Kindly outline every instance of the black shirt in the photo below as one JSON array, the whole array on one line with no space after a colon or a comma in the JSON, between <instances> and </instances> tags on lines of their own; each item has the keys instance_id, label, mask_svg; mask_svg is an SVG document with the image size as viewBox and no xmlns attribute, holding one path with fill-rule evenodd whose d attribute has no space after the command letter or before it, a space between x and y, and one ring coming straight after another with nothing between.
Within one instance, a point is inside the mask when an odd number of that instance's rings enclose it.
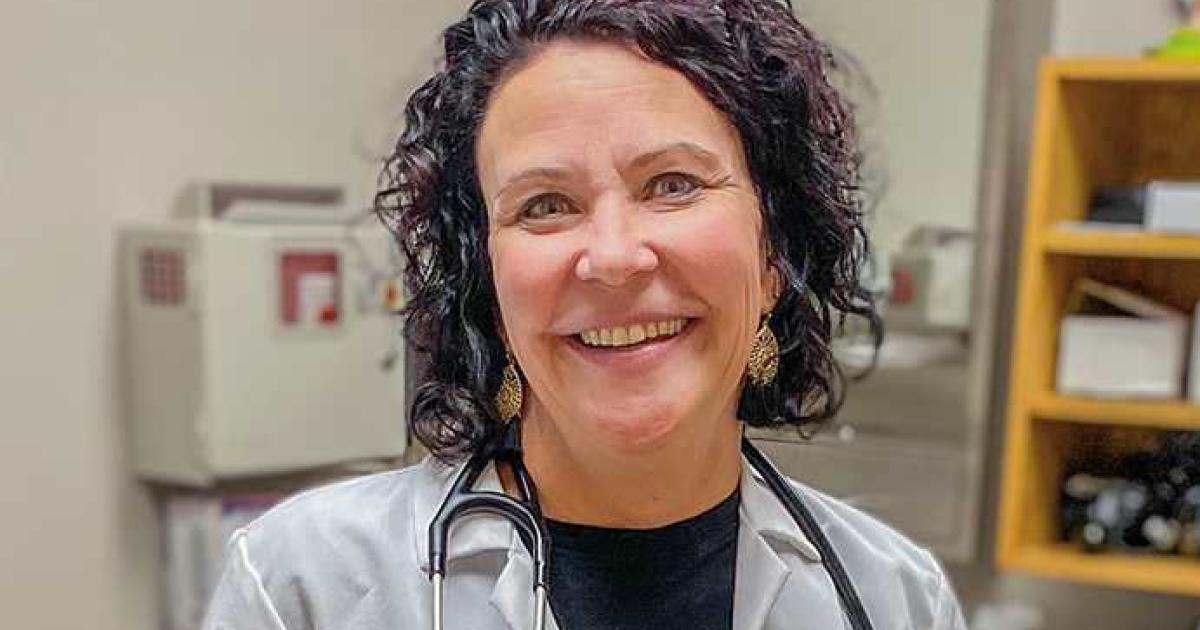
<instances>
[{"instance_id":1,"label":"black shirt","mask_svg":"<svg viewBox=\"0 0 1200 630\"><path fill-rule=\"evenodd\" d=\"M731 630L738 527L739 494L735 491L730 497L698 516L660 528L645 530L611 529L551 521L546 522L552 539L549 600L561 630Z\"/></svg>"}]
</instances>

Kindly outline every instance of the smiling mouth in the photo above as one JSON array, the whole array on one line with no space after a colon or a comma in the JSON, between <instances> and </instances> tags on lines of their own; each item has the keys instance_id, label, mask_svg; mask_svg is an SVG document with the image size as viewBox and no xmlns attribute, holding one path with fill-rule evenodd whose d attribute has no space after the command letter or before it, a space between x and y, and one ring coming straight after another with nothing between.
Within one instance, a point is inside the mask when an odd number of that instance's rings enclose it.
<instances>
[{"instance_id":1,"label":"smiling mouth","mask_svg":"<svg viewBox=\"0 0 1200 630\"><path fill-rule=\"evenodd\" d=\"M635 324L624 326L588 330L573 336L574 338L585 346L597 348L624 348L636 346L653 341L665 340L677 335L687 327L689 320L685 318L678 318L656 322Z\"/></svg>"}]
</instances>

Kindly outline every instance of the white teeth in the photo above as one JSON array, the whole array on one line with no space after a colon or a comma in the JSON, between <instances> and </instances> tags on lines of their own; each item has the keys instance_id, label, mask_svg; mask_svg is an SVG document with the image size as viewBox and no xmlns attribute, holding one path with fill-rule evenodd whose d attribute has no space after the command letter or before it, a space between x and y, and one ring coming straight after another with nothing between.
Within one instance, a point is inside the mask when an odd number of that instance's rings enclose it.
<instances>
[{"instance_id":1,"label":"white teeth","mask_svg":"<svg viewBox=\"0 0 1200 630\"><path fill-rule=\"evenodd\" d=\"M618 347L634 345L653 338L678 334L686 324L686 319L675 319L666 321L657 322L583 331L579 336L584 343L591 346L605 346Z\"/></svg>"}]
</instances>

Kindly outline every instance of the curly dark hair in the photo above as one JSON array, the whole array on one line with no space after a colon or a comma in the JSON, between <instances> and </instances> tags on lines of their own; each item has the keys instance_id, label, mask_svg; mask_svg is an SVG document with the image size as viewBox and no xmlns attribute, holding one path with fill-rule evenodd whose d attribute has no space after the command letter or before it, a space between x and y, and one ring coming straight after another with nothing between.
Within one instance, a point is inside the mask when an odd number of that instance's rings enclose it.
<instances>
[{"instance_id":1,"label":"curly dark hair","mask_svg":"<svg viewBox=\"0 0 1200 630\"><path fill-rule=\"evenodd\" d=\"M428 359L414 392L409 419L412 433L443 461L455 461L492 436L498 425L494 399L507 357L498 326L500 320L488 253L487 216L474 165L475 143L491 91L547 43L559 38L620 41L685 75L738 129L760 200L769 258L783 282L782 292L769 320L781 347L777 380L765 388L745 383L738 409L739 419L753 426L794 426L809 434L836 413L842 402L845 377L831 354L832 335L847 314L865 317L877 346L882 335L872 294L860 285L859 275L870 252L859 190L860 155L850 106L830 82L838 64L835 56L778 0L476 0L464 18L443 31L444 66L410 96L405 112L406 125L382 173L375 211L397 238L406 260L405 336L411 348Z\"/></svg>"}]
</instances>

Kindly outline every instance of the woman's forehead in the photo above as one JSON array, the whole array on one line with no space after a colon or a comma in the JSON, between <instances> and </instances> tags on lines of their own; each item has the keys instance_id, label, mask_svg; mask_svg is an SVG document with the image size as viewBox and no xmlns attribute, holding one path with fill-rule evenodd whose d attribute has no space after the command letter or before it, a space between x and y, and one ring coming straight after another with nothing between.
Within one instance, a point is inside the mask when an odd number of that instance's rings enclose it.
<instances>
[{"instance_id":1,"label":"woman's forehead","mask_svg":"<svg viewBox=\"0 0 1200 630\"><path fill-rule=\"evenodd\" d=\"M480 168L495 180L503 180L535 163L546 164L600 152L619 160L630 161L666 146L687 143L732 160L741 148L735 131L726 119L684 75L620 43L563 41L549 45L496 89L487 107L476 150Z\"/></svg>"}]
</instances>

